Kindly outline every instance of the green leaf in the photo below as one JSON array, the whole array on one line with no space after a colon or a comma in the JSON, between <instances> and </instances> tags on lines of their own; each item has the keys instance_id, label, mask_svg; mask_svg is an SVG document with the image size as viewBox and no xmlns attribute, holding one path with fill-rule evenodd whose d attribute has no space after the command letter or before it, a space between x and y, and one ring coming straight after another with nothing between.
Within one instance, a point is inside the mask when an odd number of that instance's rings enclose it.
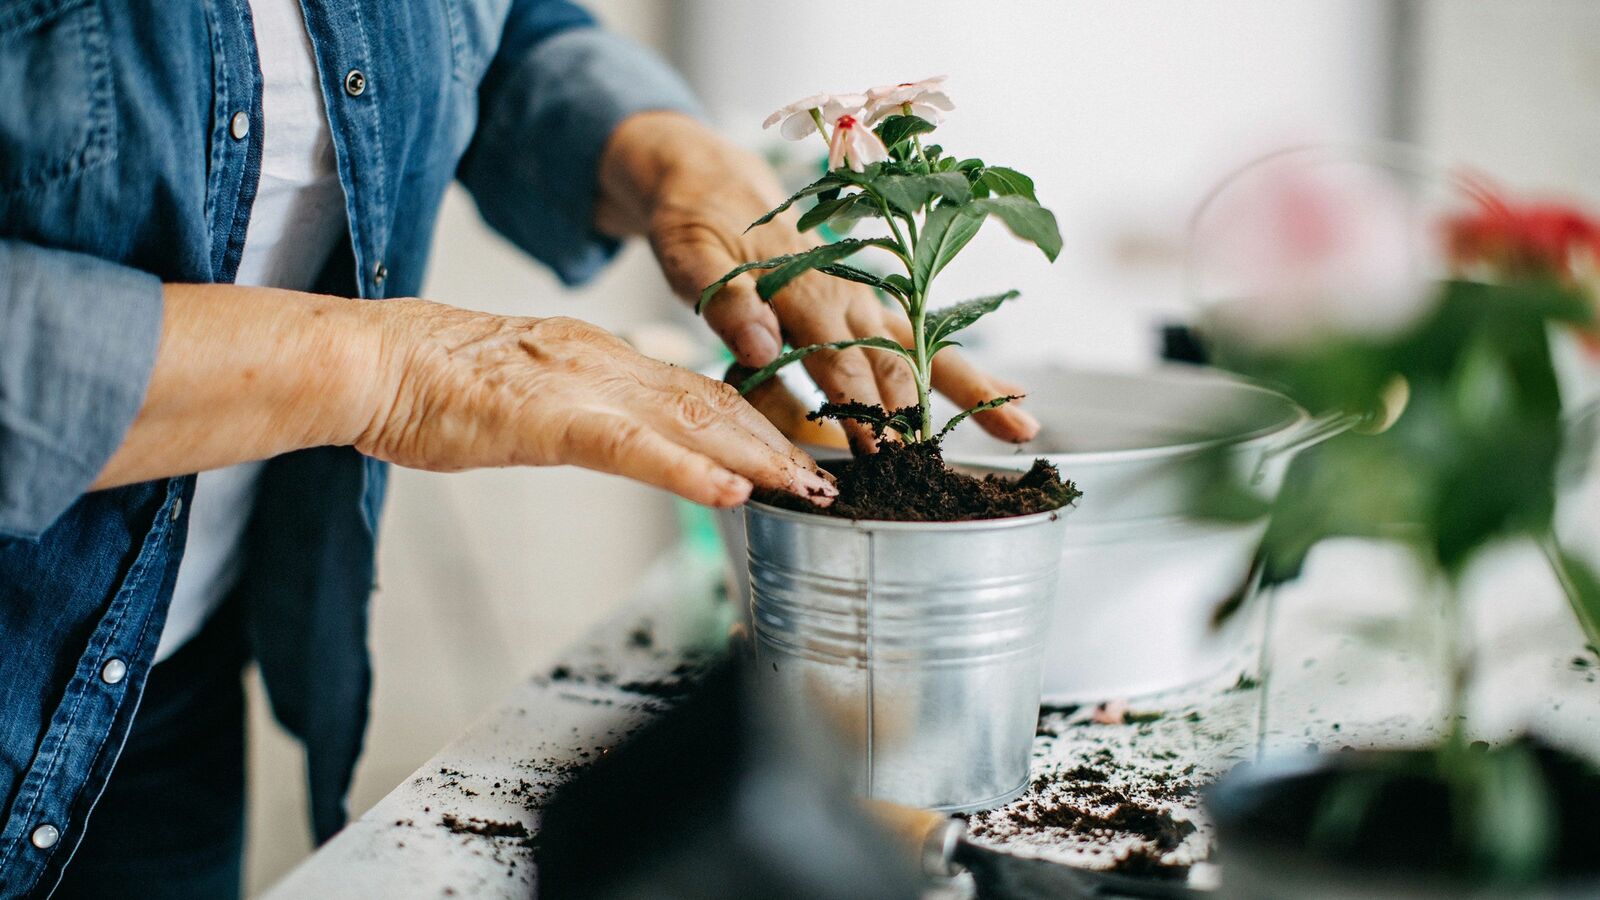
<instances>
[{"instance_id":1,"label":"green leaf","mask_svg":"<svg viewBox=\"0 0 1600 900\"><path fill-rule=\"evenodd\" d=\"M1572 608L1589 646L1600 652L1600 575L1582 559L1559 547L1554 537L1547 537L1541 542L1548 560Z\"/></svg>"},{"instance_id":2,"label":"green leaf","mask_svg":"<svg viewBox=\"0 0 1600 900\"><path fill-rule=\"evenodd\" d=\"M769 222L803 198L838 188L848 183L834 173L830 173L801 189L786 199L775 208L765 214L747 227L746 232Z\"/></svg>"},{"instance_id":3,"label":"green leaf","mask_svg":"<svg viewBox=\"0 0 1600 900\"><path fill-rule=\"evenodd\" d=\"M1022 399L1021 395L1007 395L998 397L985 401L956 414L937 432L936 439L941 439L963 421L971 415L988 410L997 408L1009 402Z\"/></svg>"},{"instance_id":4,"label":"green leaf","mask_svg":"<svg viewBox=\"0 0 1600 900\"><path fill-rule=\"evenodd\" d=\"M1021 196L1037 204L1034 182L1026 175L1010 168L994 166L984 168L979 176L975 186L996 196Z\"/></svg>"},{"instance_id":5,"label":"green leaf","mask_svg":"<svg viewBox=\"0 0 1600 900\"><path fill-rule=\"evenodd\" d=\"M909 298L913 291L913 286L910 280L905 276L897 273L894 273L884 276L884 280L891 290L896 290L903 296Z\"/></svg>"},{"instance_id":6,"label":"green leaf","mask_svg":"<svg viewBox=\"0 0 1600 900\"><path fill-rule=\"evenodd\" d=\"M917 116L893 115L884 119L874 130L886 146L890 148L917 135L931 132L936 129L933 124Z\"/></svg>"},{"instance_id":7,"label":"green leaf","mask_svg":"<svg viewBox=\"0 0 1600 900\"><path fill-rule=\"evenodd\" d=\"M796 254L757 280L757 292L763 300L769 300L792 280L812 269L837 262L853 255L863 249L874 246L894 249L898 246L886 238L846 239L828 244L824 244L805 252Z\"/></svg>"},{"instance_id":8,"label":"green leaf","mask_svg":"<svg viewBox=\"0 0 1600 900\"><path fill-rule=\"evenodd\" d=\"M846 280L868 285L904 300L905 296L900 287L887 279L861 269L843 264L833 264L819 267L816 271Z\"/></svg>"},{"instance_id":9,"label":"green leaf","mask_svg":"<svg viewBox=\"0 0 1600 900\"><path fill-rule=\"evenodd\" d=\"M1474 802L1456 805L1472 818L1459 824L1472 838L1470 849L1490 880L1501 884L1528 883L1546 874L1557 844L1555 799L1532 748L1520 742L1490 750L1484 754L1470 754L1453 762L1462 768L1450 773L1452 787Z\"/></svg>"},{"instance_id":10,"label":"green leaf","mask_svg":"<svg viewBox=\"0 0 1600 900\"><path fill-rule=\"evenodd\" d=\"M808 269L836 262L868 246L884 246L891 249L897 249L897 245L885 238L848 240L818 246L809 250L742 264L727 273L702 291L695 308L697 315L706 303L724 286L738 276L753 270L764 269L779 270L792 265L797 267L783 279L785 283ZM758 283L758 292L761 282L771 276L764 276ZM769 294L762 294L763 299L769 299Z\"/></svg>"},{"instance_id":11,"label":"green leaf","mask_svg":"<svg viewBox=\"0 0 1600 900\"><path fill-rule=\"evenodd\" d=\"M976 199L967 208L994 215L1000 219L1015 236L1033 243L1053 262L1062 248L1062 239L1053 213L1028 198L1018 195Z\"/></svg>"},{"instance_id":12,"label":"green leaf","mask_svg":"<svg viewBox=\"0 0 1600 900\"><path fill-rule=\"evenodd\" d=\"M968 327L985 315L996 310L1005 302L1019 296L1019 291L1011 290L1003 293L976 298L929 312L926 321L926 333L930 344L938 342Z\"/></svg>"},{"instance_id":13,"label":"green leaf","mask_svg":"<svg viewBox=\"0 0 1600 900\"><path fill-rule=\"evenodd\" d=\"M856 204L861 197L859 193L826 200L822 200L801 216L796 226L797 230L803 233L819 226L841 212Z\"/></svg>"},{"instance_id":14,"label":"green leaf","mask_svg":"<svg viewBox=\"0 0 1600 900\"><path fill-rule=\"evenodd\" d=\"M862 347L893 352L910 361L912 357L904 347L888 338L878 337L868 337L829 343L809 345L793 349L782 354L771 363L749 376L739 387L740 394L746 394L775 375L779 370L816 352L824 350L838 351L854 347Z\"/></svg>"},{"instance_id":15,"label":"green leaf","mask_svg":"<svg viewBox=\"0 0 1600 900\"><path fill-rule=\"evenodd\" d=\"M928 286L937 275L970 241L982 226L987 211L976 208L976 204L985 201L974 201L964 206L940 205L928 212L915 251L912 267L913 283L919 293L925 293Z\"/></svg>"},{"instance_id":16,"label":"green leaf","mask_svg":"<svg viewBox=\"0 0 1600 900\"><path fill-rule=\"evenodd\" d=\"M936 197L942 197L957 205L966 203L972 199L971 187L964 176L956 172L945 172L922 175L889 175L878 178L869 187L897 211L909 215L919 211Z\"/></svg>"}]
</instances>

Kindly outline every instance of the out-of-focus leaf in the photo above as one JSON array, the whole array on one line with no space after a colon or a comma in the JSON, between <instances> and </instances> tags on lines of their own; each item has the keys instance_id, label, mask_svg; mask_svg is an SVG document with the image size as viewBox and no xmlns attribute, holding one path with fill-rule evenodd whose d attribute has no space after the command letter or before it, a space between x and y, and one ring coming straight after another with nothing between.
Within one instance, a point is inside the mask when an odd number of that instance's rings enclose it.
<instances>
[{"instance_id":1,"label":"out-of-focus leaf","mask_svg":"<svg viewBox=\"0 0 1600 900\"><path fill-rule=\"evenodd\" d=\"M1004 167L991 166L982 168L974 187L983 191L984 195L1007 196L1015 195L1023 197L1034 203L1038 203L1034 183L1031 178L1016 170Z\"/></svg>"},{"instance_id":2,"label":"out-of-focus leaf","mask_svg":"<svg viewBox=\"0 0 1600 900\"><path fill-rule=\"evenodd\" d=\"M1553 536L1546 536L1542 542L1542 547L1583 631L1588 645L1600 654L1600 575L1584 560L1560 547Z\"/></svg>"}]
</instances>

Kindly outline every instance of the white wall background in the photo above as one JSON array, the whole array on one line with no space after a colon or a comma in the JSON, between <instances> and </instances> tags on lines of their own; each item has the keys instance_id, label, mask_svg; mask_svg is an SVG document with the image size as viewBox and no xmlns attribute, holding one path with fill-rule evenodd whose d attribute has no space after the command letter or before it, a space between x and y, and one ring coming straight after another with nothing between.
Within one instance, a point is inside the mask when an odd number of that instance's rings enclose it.
<instances>
[{"instance_id":1,"label":"white wall background","mask_svg":"<svg viewBox=\"0 0 1600 900\"><path fill-rule=\"evenodd\" d=\"M1012 360L1048 357L1116 367L1138 366L1153 358L1153 323L1186 312L1178 264L1183 224L1198 195L1230 167L1265 149L1295 140L1374 138L1387 120L1387 4L1379 0L989 0L921 0L916 4L830 0L610 0L589 3L610 25L673 55L699 89L715 122L753 146L773 149L758 123L773 107L809 93L945 74L959 108L938 138L949 147L1027 171L1061 219L1067 247L1054 267L994 228L941 281L949 299L1015 286L1025 299L977 329L977 337ZM386 518L372 636L376 676L372 724L350 807L358 815L418 766L506 690L626 596L638 572L675 537L673 506L661 494L573 469L436 475L396 471ZM1443 156L1472 161L1515 186L1600 196L1600 4L1589 0L1420 0L1416 135ZM445 203L426 295L458 305L507 313L579 316L623 332L664 317L683 321L643 247L633 247L595 285L570 293L482 226L467 199L455 192ZM270 721L253 693L250 888L268 885L308 851L302 770L296 747ZM912 10L915 21L889 24Z\"/></svg>"}]
</instances>

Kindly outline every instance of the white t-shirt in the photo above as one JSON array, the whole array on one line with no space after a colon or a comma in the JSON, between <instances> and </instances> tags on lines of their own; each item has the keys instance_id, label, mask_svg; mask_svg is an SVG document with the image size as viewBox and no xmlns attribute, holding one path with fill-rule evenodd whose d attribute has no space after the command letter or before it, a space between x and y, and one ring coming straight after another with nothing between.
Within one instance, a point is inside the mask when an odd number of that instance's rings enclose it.
<instances>
[{"instance_id":1,"label":"white t-shirt","mask_svg":"<svg viewBox=\"0 0 1600 900\"><path fill-rule=\"evenodd\" d=\"M310 288L337 241L346 233L344 197L336 172L334 153L321 87L300 0L250 0L263 83L262 161L259 182L235 283L303 290ZM262 462L253 462L200 474L191 505L186 551L181 562L166 623L155 657L159 663L195 635L233 587L238 571L240 544L253 504Z\"/></svg>"}]
</instances>

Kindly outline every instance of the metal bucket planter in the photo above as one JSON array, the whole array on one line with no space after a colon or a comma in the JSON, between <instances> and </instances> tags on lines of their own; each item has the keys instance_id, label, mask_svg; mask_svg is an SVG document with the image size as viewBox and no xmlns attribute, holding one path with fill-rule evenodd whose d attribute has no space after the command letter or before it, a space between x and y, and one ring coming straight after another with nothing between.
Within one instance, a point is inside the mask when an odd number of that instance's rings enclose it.
<instances>
[{"instance_id":1,"label":"metal bucket planter","mask_svg":"<svg viewBox=\"0 0 1600 900\"><path fill-rule=\"evenodd\" d=\"M761 682L774 701L809 714L823 713L854 746L856 790L861 796L951 812L984 809L1008 801L1026 787L1039 704L1043 643L1055 594L1066 510L996 520L928 523L858 521L787 511L753 502L745 508L754 655Z\"/></svg>"}]
</instances>

